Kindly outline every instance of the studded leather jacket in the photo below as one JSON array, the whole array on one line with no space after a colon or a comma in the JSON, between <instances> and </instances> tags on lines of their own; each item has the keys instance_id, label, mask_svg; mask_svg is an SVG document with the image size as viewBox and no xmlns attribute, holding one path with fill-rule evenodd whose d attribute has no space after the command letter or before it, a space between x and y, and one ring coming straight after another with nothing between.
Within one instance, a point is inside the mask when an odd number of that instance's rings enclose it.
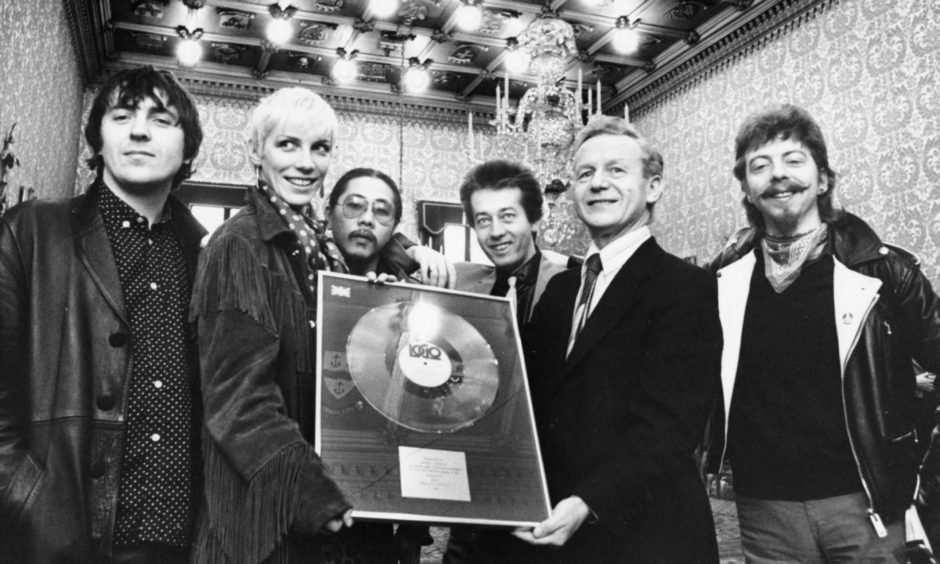
<instances>
[{"instance_id":1,"label":"studded leather jacket","mask_svg":"<svg viewBox=\"0 0 940 564\"><path fill-rule=\"evenodd\" d=\"M920 461L916 447L916 438L914 417L915 379L910 359L916 359L925 369L936 373L940 367L940 302L913 255L899 248L885 245L864 221L847 213L830 225L829 249L835 258L833 278L835 312L842 376L842 390L846 428L863 487L870 503L870 517L875 528L900 518L915 498ZM719 276L719 305L725 340L722 364L723 393L715 410L706 454L709 471L718 472L724 457L727 423L741 340L741 331L758 236L752 228L738 232L710 267Z\"/></svg>"}]
</instances>

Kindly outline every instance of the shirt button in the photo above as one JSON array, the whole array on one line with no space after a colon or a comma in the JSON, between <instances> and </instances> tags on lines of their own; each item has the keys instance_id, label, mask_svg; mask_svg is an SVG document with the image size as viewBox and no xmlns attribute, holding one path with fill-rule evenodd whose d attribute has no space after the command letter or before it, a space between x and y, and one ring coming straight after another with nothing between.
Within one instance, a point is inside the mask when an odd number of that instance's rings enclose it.
<instances>
[{"instance_id":1,"label":"shirt button","mask_svg":"<svg viewBox=\"0 0 940 564\"><path fill-rule=\"evenodd\" d=\"M158 286L157 283L153 282L151 282L150 285L149 285L152 290L157 290Z\"/></svg>"},{"instance_id":2,"label":"shirt button","mask_svg":"<svg viewBox=\"0 0 940 564\"><path fill-rule=\"evenodd\" d=\"M312 328L312 329L316 327L316 322L312 320L309 321L310 328Z\"/></svg>"},{"instance_id":3,"label":"shirt button","mask_svg":"<svg viewBox=\"0 0 940 564\"><path fill-rule=\"evenodd\" d=\"M90 465L90 473L91 477L96 479L102 477L105 473L106 469L104 463L100 461L96 461Z\"/></svg>"},{"instance_id":4,"label":"shirt button","mask_svg":"<svg viewBox=\"0 0 940 564\"><path fill-rule=\"evenodd\" d=\"M163 386L163 382L159 380L157 380L153 382L154 387L158 389L162 388Z\"/></svg>"},{"instance_id":5,"label":"shirt button","mask_svg":"<svg viewBox=\"0 0 940 564\"><path fill-rule=\"evenodd\" d=\"M151 435L150 438L153 442L159 442L160 438L161 438L159 434L155 433Z\"/></svg>"},{"instance_id":6,"label":"shirt button","mask_svg":"<svg viewBox=\"0 0 940 564\"><path fill-rule=\"evenodd\" d=\"M99 410L105 411L109 411L115 407L115 401L113 397L109 395L105 395L97 397L96 404Z\"/></svg>"},{"instance_id":7,"label":"shirt button","mask_svg":"<svg viewBox=\"0 0 940 564\"><path fill-rule=\"evenodd\" d=\"M110 335L108 340L110 345L113 347L122 347L127 344L128 338L126 334L121 332L115 332Z\"/></svg>"}]
</instances>

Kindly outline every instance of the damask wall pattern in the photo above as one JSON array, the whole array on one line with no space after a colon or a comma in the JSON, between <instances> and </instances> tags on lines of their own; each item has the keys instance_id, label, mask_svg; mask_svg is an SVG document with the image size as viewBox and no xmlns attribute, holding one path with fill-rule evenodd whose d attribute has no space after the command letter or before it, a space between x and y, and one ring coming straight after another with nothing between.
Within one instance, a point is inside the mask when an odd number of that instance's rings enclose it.
<instances>
[{"instance_id":1,"label":"damask wall pattern","mask_svg":"<svg viewBox=\"0 0 940 564\"><path fill-rule=\"evenodd\" d=\"M773 103L788 102L804 106L819 120L827 136L832 167L839 173L838 202L870 222L886 241L908 248L920 256L926 273L936 282L940 276L940 201L937 197L940 168L940 3L930 0L829 0L760 41L758 45L726 61L715 71L633 113L639 128L652 137L664 154L666 193L656 209L653 231L668 250L680 256L696 256L700 263L715 255L730 234L746 223L740 203L740 189L732 174L734 133L744 117ZM415 202L420 199L457 201L457 184L468 167L466 130L453 120L407 119L401 132L398 117L348 108L341 111L336 156L327 185L353 166L374 166L398 179L401 167L405 202L402 231L416 238ZM206 133L194 180L247 185L255 181L244 147L248 116L255 101L218 95L196 95ZM540 244L563 253L584 254L589 239L562 195L554 213L545 219ZM481 127L477 137L486 147L489 131ZM89 177L84 170L76 187L82 190ZM399 158L399 137L404 138L404 154ZM85 112L91 97L86 93Z\"/></svg>"},{"instance_id":2,"label":"damask wall pattern","mask_svg":"<svg viewBox=\"0 0 940 564\"><path fill-rule=\"evenodd\" d=\"M0 137L5 136L16 121L13 152L22 165L14 169L7 178L9 191L18 193L18 187L34 188L36 197L58 197L70 195L75 176L74 157L79 151L78 132L83 104L83 80L76 55L72 45L63 2L37 2L33 0L4 0L0 5ZM13 203L14 194L10 194L8 202Z\"/></svg>"},{"instance_id":3,"label":"damask wall pattern","mask_svg":"<svg viewBox=\"0 0 940 564\"><path fill-rule=\"evenodd\" d=\"M402 130L398 117L365 112L338 111L339 126L334 151L334 159L325 184L327 191L339 176L352 168L365 166L375 168L387 173L398 182L400 169L404 211L399 229L411 237L417 239L416 201L424 199L458 202L458 185L469 166L466 128L455 123L428 119L407 119ZM195 95L204 132L204 141L197 159L192 180L212 183L246 185L256 183L256 173L248 158L246 141L250 114L257 101L219 96ZM84 191L93 176L82 163L90 154L86 146L80 158L78 178L75 185L76 192ZM92 96L90 92L86 95L85 120L90 107ZM405 153L401 157L398 148L403 137ZM485 131L478 131L477 136L486 135Z\"/></svg>"},{"instance_id":4,"label":"damask wall pattern","mask_svg":"<svg viewBox=\"0 0 940 564\"><path fill-rule=\"evenodd\" d=\"M839 204L868 221L885 241L911 250L920 257L925 272L936 285L940 278L940 3L933 0L841 0L825 2L819 10L793 23L752 52L739 57L692 86L649 106L635 119L639 128L653 138L664 154L666 193L657 208L654 230L663 246L679 256L696 255L701 262L715 255L730 234L747 224L740 204L741 190L732 173L735 131L746 116L773 103L793 103L804 107L821 123L830 151L830 163L839 175L836 193Z\"/></svg>"}]
</instances>

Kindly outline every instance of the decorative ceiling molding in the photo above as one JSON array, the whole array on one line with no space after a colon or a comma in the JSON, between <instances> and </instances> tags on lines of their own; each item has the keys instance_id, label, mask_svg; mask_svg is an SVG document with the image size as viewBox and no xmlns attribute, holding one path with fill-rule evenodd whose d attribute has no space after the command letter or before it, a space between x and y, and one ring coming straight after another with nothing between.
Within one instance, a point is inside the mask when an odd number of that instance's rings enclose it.
<instances>
[{"instance_id":1,"label":"decorative ceiling molding","mask_svg":"<svg viewBox=\"0 0 940 564\"><path fill-rule=\"evenodd\" d=\"M439 108L447 112L487 114L493 111L497 81L484 78L501 74L509 40L486 31L461 32L454 29L452 10L429 9L423 22L415 18L413 28L400 21L374 20L363 4L346 0L313 0L295 14L299 35L280 53L268 48L262 30L270 16L268 6L234 0L211 0L201 12L211 20L214 31L203 34L202 40L216 49L193 69L179 68L171 49L177 40L175 24L182 20L182 11L168 0L151 0L167 7L161 20L153 21L130 14L126 6L149 3L144 0L65 0L72 38L87 81L99 80L102 74L143 63L218 85L234 98L244 94L248 82L267 90L300 83L322 93L384 103L398 101L398 74L361 72L351 85L337 85L328 74L340 47L350 50L357 39L362 49L357 61L361 65L385 65L390 69L401 69L402 40L413 41L436 78L427 92L405 94L406 105L415 108ZM578 69L593 82L600 78L607 113L629 100L637 110L678 89L754 40L750 30L768 34L764 28L790 16L788 12L825 0L645 0L637 12L636 28L646 37L635 54L625 55L613 51L609 41L615 20L601 9L579 11L584 7L566 4L566 0L548 0L544 7L527 0L486 0L488 13L495 22L526 24L542 10L557 11L585 35L578 59L569 64L562 85L574 89ZM414 0L409 4L426 9L438 0ZM141 34L164 35L163 47ZM512 78L535 82L535 77L526 73ZM518 97L525 89L515 88L510 97ZM380 36L378 45L388 47L384 52L372 42Z\"/></svg>"},{"instance_id":2,"label":"decorative ceiling molding","mask_svg":"<svg viewBox=\"0 0 940 564\"><path fill-rule=\"evenodd\" d=\"M659 77L650 84L627 96L632 119L651 111L668 100L689 90L717 72L729 67L736 61L754 52L805 21L814 18L840 0L784 0L754 19L724 37L694 57ZM615 105L622 110L623 105L621 101Z\"/></svg>"},{"instance_id":3,"label":"decorative ceiling molding","mask_svg":"<svg viewBox=\"0 0 940 564\"><path fill-rule=\"evenodd\" d=\"M102 21L100 13L101 6L96 2L87 2L79 0L66 0L64 4L69 30L70 39L86 83L90 82L100 71L105 51L103 38L96 36L94 21Z\"/></svg>"},{"instance_id":4,"label":"decorative ceiling molding","mask_svg":"<svg viewBox=\"0 0 940 564\"><path fill-rule=\"evenodd\" d=\"M409 99L403 102L397 95L390 93L383 99L378 99L372 94L367 97L347 93L339 94L308 86L325 98L337 112L364 113L395 118L402 116L409 120L465 125L467 121L467 106L456 102L449 107L441 107L439 102L423 103ZM255 102L288 84L278 85L270 84L265 81L238 82L230 80L211 80L187 75L182 71L177 71L177 76L188 91L194 95L241 100ZM474 110L478 118L478 128L484 130L489 129L485 124L494 118L492 112ZM108 74L121 69L108 67L98 78L98 83L103 82Z\"/></svg>"}]
</instances>

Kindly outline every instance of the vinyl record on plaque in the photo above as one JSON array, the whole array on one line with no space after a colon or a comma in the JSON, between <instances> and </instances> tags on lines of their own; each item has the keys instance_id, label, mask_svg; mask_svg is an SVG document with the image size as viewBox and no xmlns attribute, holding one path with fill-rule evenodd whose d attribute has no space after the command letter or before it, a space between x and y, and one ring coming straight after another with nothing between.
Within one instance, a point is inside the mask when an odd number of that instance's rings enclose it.
<instances>
[{"instance_id":1,"label":"vinyl record on plaque","mask_svg":"<svg viewBox=\"0 0 940 564\"><path fill-rule=\"evenodd\" d=\"M346 350L350 376L364 398L378 411L397 424L416 431L441 433L452 432L471 425L485 414L495 400L499 385L498 363L488 343L472 325L461 317L437 306L421 302L403 302L376 307L362 316L349 334Z\"/></svg>"}]
</instances>

